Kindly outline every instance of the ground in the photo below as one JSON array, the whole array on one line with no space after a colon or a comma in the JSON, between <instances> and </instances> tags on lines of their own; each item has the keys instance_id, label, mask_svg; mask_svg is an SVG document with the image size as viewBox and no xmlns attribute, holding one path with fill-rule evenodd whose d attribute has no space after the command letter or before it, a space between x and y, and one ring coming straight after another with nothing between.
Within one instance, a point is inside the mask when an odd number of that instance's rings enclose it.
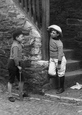
<instances>
[{"instance_id":1,"label":"ground","mask_svg":"<svg viewBox=\"0 0 82 115\"><path fill-rule=\"evenodd\" d=\"M8 95L6 85L3 85L1 82L0 85L0 115L82 115L82 101L78 101L66 99L66 100L62 98L58 98L60 97L67 96L68 98L68 95L64 95L68 93L69 94L71 90L72 94L74 92L76 92L76 90L72 90L68 89L62 94L61 95L57 95L55 94L55 90L51 90L48 92L45 93L48 94L56 96L54 97L49 97L45 95L46 96L40 96L42 95L30 93L30 96L28 98L24 98L24 99L25 100L21 101L17 98L15 102L9 102L7 96L8 98ZM82 92L82 90L81 90L77 92ZM78 98L76 97L75 97L76 99Z\"/></svg>"}]
</instances>

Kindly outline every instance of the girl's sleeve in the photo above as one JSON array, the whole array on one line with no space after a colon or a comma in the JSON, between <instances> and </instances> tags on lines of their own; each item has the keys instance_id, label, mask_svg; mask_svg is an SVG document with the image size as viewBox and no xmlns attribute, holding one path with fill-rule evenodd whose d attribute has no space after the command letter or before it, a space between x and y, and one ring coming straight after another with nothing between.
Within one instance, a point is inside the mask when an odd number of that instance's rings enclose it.
<instances>
[{"instance_id":1,"label":"girl's sleeve","mask_svg":"<svg viewBox=\"0 0 82 115\"><path fill-rule=\"evenodd\" d=\"M13 48L13 56L15 63L16 66L19 66L19 58L18 53L19 55L19 50L17 46L16 46L14 47Z\"/></svg>"},{"instance_id":2,"label":"girl's sleeve","mask_svg":"<svg viewBox=\"0 0 82 115\"><path fill-rule=\"evenodd\" d=\"M61 46L58 46L58 61L62 61L63 51L63 45L59 45Z\"/></svg>"}]
</instances>

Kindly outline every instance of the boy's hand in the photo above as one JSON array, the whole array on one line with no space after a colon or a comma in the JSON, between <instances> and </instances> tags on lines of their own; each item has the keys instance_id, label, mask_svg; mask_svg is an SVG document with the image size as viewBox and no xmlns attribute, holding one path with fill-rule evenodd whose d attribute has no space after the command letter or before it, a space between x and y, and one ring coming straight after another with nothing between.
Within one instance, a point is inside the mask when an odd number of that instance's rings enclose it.
<instances>
[{"instance_id":1,"label":"boy's hand","mask_svg":"<svg viewBox=\"0 0 82 115\"><path fill-rule=\"evenodd\" d=\"M58 71L61 67L61 64L58 64L57 67Z\"/></svg>"},{"instance_id":2,"label":"boy's hand","mask_svg":"<svg viewBox=\"0 0 82 115\"><path fill-rule=\"evenodd\" d=\"M22 70L22 67L21 66L17 66L19 70Z\"/></svg>"}]
</instances>

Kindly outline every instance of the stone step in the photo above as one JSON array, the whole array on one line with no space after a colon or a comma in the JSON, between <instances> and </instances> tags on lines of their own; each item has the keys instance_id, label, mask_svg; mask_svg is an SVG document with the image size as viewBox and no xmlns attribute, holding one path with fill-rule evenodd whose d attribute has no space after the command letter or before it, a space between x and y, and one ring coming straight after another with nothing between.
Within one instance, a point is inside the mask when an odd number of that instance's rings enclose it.
<instances>
[{"instance_id":1,"label":"stone step","mask_svg":"<svg viewBox=\"0 0 82 115\"><path fill-rule=\"evenodd\" d=\"M80 62L79 60L67 60L66 71L72 71L76 70L81 69Z\"/></svg>"},{"instance_id":2,"label":"stone step","mask_svg":"<svg viewBox=\"0 0 82 115\"><path fill-rule=\"evenodd\" d=\"M65 77L66 75L65 80L65 87L67 88L72 86L76 84L77 81L78 83L82 84L82 69L78 69L80 70L70 71L72 72L66 72Z\"/></svg>"},{"instance_id":3,"label":"stone step","mask_svg":"<svg viewBox=\"0 0 82 115\"><path fill-rule=\"evenodd\" d=\"M66 59L74 59L74 50L72 49L64 49L64 51Z\"/></svg>"},{"instance_id":4,"label":"stone step","mask_svg":"<svg viewBox=\"0 0 82 115\"><path fill-rule=\"evenodd\" d=\"M68 72L65 73L65 84L64 82L65 89L69 88L74 85L78 82L78 83L82 84L82 69L79 69L79 70ZM44 88L48 90L54 88L54 85L55 81L54 80L56 79L51 79L49 83L45 85L44 84ZM53 86L50 85L51 83L52 85ZM50 88L50 86L51 86L51 87Z\"/></svg>"},{"instance_id":5,"label":"stone step","mask_svg":"<svg viewBox=\"0 0 82 115\"><path fill-rule=\"evenodd\" d=\"M72 72L66 72L66 77L71 77L75 76L82 75L82 69L78 69L80 70L70 71Z\"/></svg>"}]
</instances>

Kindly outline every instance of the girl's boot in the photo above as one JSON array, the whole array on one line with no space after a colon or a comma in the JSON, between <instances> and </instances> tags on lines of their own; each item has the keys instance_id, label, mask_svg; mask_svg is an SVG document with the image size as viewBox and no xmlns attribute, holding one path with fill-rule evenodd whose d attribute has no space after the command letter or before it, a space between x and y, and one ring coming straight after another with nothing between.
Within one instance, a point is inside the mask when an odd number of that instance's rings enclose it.
<instances>
[{"instance_id":1,"label":"girl's boot","mask_svg":"<svg viewBox=\"0 0 82 115\"><path fill-rule=\"evenodd\" d=\"M59 78L57 74L54 79L54 88L57 89L59 88Z\"/></svg>"},{"instance_id":2,"label":"girl's boot","mask_svg":"<svg viewBox=\"0 0 82 115\"><path fill-rule=\"evenodd\" d=\"M63 77L59 77L59 88L57 92L55 93L59 94L64 92L64 86L65 76L61 76Z\"/></svg>"}]
</instances>

